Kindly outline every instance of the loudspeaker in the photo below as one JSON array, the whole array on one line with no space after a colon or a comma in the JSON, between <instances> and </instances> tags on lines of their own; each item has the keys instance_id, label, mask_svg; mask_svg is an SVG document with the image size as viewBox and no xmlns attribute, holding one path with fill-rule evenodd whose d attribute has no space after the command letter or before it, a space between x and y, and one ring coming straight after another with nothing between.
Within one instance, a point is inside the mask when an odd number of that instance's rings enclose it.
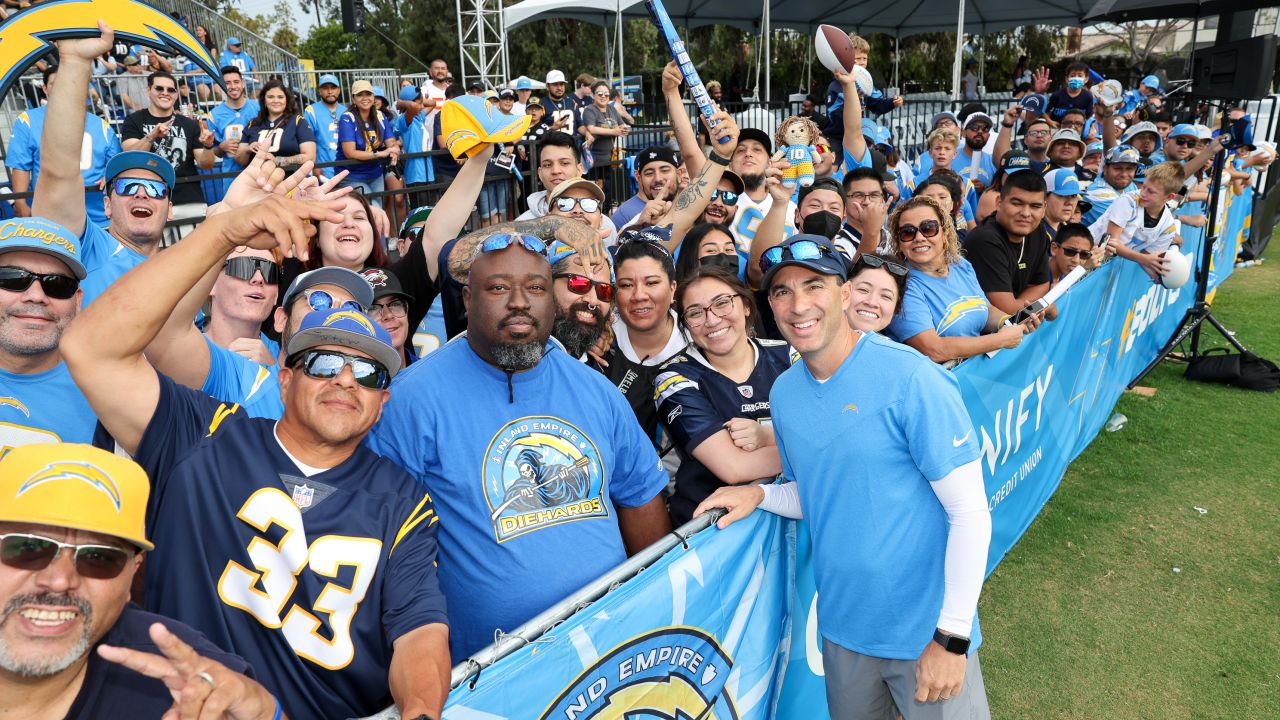
<instances>
[{"instance_id":1,"label":"loudspeaker","mask_svg":"<svg viewBox=\"0 0 1280 720\"><path fill-rule=\"evenodd\" d=\"M365 29L365 13L362 0L341 0L341 11L343 28L344 32L351 33L362 33Z\"/></svg>"},{"instance_id":2,"label":"loudspeaker","mask_svg":"<svg viewBox=\"0 0 1280 720\"><path fill-rule=\"evenodd\" d=\"M1260 99L1269 93L1275 72L1277 41L1276 35L1267 35L1217 45L1206 50L1196 52L1192 63L1190 95L1197 97L1239 99Z\"/></svg>"}]
</instances>

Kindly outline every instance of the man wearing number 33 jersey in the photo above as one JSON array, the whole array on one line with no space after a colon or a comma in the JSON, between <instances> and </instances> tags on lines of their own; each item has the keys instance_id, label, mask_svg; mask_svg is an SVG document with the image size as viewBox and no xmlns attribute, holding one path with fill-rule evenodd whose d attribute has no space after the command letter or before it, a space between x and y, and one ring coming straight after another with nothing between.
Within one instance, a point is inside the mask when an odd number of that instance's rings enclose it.
<instances>
[{"instance_id":1,"label":"man wearing number 33 jersey","mask_svg":"<svg viewBox=\"0 0 1280 720\"><path fill-rule=\"evenodd\" d=\"M149 611L182 621L205 634L214 644L246 659L292 719L362 717L382 710L389 694L407 717L438 717L448 688L449 657L444 600L435 578L437 517L430 497L402 470L360 445L389 397L388 385L402 363L385 330L358 310L346 306L311 312L284 342L286 352L278 374L285 411L279 422L248 417L238 408L182 386L155 371L141 354L178 300L206 269L236 246L272 243L271 233L301 228L286 221L330 218L332 211L277 196L236 212L213 215L181 243L151 259L110 287L65 333L63 351L68 366L114 440L146 470L152 484L146 527L159 549L147 557L144 605ZM135 299L145 286L148 301L140 306Z\"/></svg>"}]
</instances>

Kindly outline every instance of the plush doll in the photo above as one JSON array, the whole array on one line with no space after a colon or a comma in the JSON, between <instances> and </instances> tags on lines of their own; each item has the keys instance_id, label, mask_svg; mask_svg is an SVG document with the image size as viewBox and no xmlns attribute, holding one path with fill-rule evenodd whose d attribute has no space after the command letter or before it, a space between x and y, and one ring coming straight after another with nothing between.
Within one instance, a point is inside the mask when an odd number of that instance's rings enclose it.
<instances>
[{"instance_id":1,"label":"plush doll","mask_svg":"<svg viewBox=\"0 0 1280 720\"><path fill-rule=\"evenodd\" d=\"M793 116L783 121L776 133L775 141L779 149L774 158L776 160L785 159L789 161L790 167L784 170L782 182L785 187L793 189L798 185L806 187L812 185L815 179L815 164L821 161L815 146L819 141L822 133L811 119L799 116Z\"/></svg>"}]
</instances>

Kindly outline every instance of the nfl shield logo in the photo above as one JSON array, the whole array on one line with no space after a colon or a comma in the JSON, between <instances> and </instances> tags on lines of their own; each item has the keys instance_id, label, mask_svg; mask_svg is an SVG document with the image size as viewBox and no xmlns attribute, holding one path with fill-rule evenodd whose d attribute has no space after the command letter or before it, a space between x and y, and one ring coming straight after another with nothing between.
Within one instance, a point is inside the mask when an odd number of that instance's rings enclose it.
<instances>
[{"instance_id":1,"label":"nfl shield logo","mask_svg":"<svg viewBox=\"0 0 1280 720\"><path fill-rule=\"evenodd\" d=\"M292 499L297 506L301 509L307 508L312 504L314 495L314 489L304 484L300 484L293 487Z\"/></svg>"},{"instance_id":2,"label":"nfl shield logo","mask_svg":"<svg viewBox=\"0 0 1280 720\"><path fill-rule=\"evenodd\" d=\"M753 386L747 385L741 385L743 386L738 386L738 390L743 397L747 399L751 399L753 395Z\"/></svg>"}]
</instances>

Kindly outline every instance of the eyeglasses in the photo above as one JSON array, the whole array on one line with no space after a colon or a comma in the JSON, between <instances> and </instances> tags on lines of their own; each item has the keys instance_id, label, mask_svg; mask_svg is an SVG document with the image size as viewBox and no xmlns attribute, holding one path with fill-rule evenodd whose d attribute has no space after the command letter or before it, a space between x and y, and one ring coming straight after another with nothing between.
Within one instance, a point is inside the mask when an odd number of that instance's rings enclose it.
<instances>
[{"instance_id":1,"label":"eyeglasses","mask_svg":"<svg viewBox=\"0 0 1280 720\"><path fill-rule=\"evenodd\" d=\"M1069 258L1079 257L1084 258L1091 254L1089 250L1069 248L1060 246L1058 249L1063 255Z\"/></svg>"},{"instance_id":2,"label":"eyeglasses","mask_svg":"<svg viewBox=\"0 0 1280 720\"><path fill-rule=\"evenodd\" d=\"M349 300L337 305L336 299L328 292L321 290L315 290L304 294L308 304L313 311L324 311L332 309L336 306L342 309L363 313L364 309L356 300Z\"/></svg>"},{"instance_id":3,"label":"eyeglasses","mask_svg":"<svg viewBox=\"0 0 1280 720\"><path fill-rule=\"evenodd\" d=\"M481 245L481 253L488 253L502 250L517 244L534 253L546 257L547 255L547 245L540 239L535 236L515 233L499 233L485 238Z\"/></svg>"},{"instance_id":4,"label":"eyeglasses","mask_svg":"<svg viewBox=\"0 0 1280 720\"><path fill-rule=\"evenodd\" d=\"M406 317L408 306L404 300L400 299L394 299L384 305L376 303L370 307L368 315L375 320L381 320L384 315L399 318Z\"/></svg>"},{"instance_id":5,"label":"eyeglasses","mask_svg":"<svg viewBox=\"0 0 1280 720\"><path fill-rule=\"evenodd\" d=\"M72 298L79 286L79 280L74 277L55 273L39 274L17 267L0 267L0 289L16 293L25 292L35 281L39 281L45 295L52 299L63 300Z\"/></svg>"},{"instance_id":6,"label":"eyeglasses","mask_svg":"<svg viewBox=\"0 0 1280 720\"><path fill-rule=\"evenodd\" d=\"M1029 137L1046 137L1050 135L1052 131L1045 129L1047 130L1039 130L1029 131L1025 134Z\"/></svg>"},{"instance_id":7,"label":"eyeglasses","mask_svg":"<svg viewBox=\"0 0 1280 720\"><path fill-rule=\"evenodd\" d=\"M941 224L936 220L925 220L920 223L918 227L914 225L900 225L897 232L899 240L908 241L920 234L927 238L935 237L941 229Z\"/></svg>"},{"instance_id":8,"label":"eyeglasses","mask_svg":"<svg viewBox=\"0 0 1280 720\"><path fill-rule=\"evenodd\" d=\"M134 196L140 188L144 191L147 197L154 199L163 199L169 197L170 187L162 181L143 178L116 178L111 185L111 192L116 195L125 196Z\"/></svg>"},{"instance_id":9,"label":"eyeglasses","mask_svg":"<svg viewBox=\"0 0 1280 720\"><path fill-rule=\"evenodd\" d=\"M556 208L561 212L571 212L575 206L580 207L584 212L589 213L597 212L600 208L600 202L594 198L589 197L585 198L565 197L560 197L555 200Z\"/></svg>"},{"instance_id":10,"label":"eyeglasses","mask_svg":"<svg viewBox=\"0 0 1280 720\"><path fill-rule=\"evenodd\" d=\"M339 376L345 367L350 367L357 384L368 389L386 389L390 383L390 372L380 363L367 358L332 350L308 350L293 356L288 364L291 368L301 366L302 370L308 377L325 380L330 380Z\"/></svg>"},{"instance_id":11,"label":"eyeglasses","mask_svg":"<svg viewBox=\"0 0 1280 720\"><path fill-rule=\"evenodd\" d=\"M770 268L786 260L816 260L825 257L833 257L832 251L825 246L809 240L800 240L786 245L780 245L767 249L762 256L760 262L763 271L767 272Z\"/></svg>"},{"instance_id":12,"label":"eyeglasses","mask_svg":"<svg viewBox=\"0 0 1280 720\"><path fill-rule=\"evenodd\" d=\"M732 310L734 300L740 296L735 293L726 293L713 298L705 308L698 305L692 306L686 309L682 318L687 327L697 327L706 323L708 311L719 318L726 318Z\"/></svg>"},{"instance_id":13,"label":"eyeglasses","mask_svg":"<svg viewBox=\"0 0 1280 720\"><path fill-rule=\"evenodd\" d=\"M1181 147L1196 147L1199 141L1195 139L1179 137L1174 139L1175 144Z\"/></svg>"},{"instance_id":14,"label":"eyeglasses","mask_svg":"<svg viewBox=\"0 0 1280 720\"><path fill-rule=\"evenodd\" d=\"M117 547L94 544L72 544L33 534L13 533L0 536L0 563L19 570L34 572L41 571L50 565L64 548L73 550L76 572L86 578L106 580L118 577L133 556L132 552Z\"/></svg>"},{"instance_id":15,"label":"eyeglasses","mask_svg":"<svg viewBox=\"0 0 1280 720\"><path fill-rule=\"evenodd\" d=\"M173 94L177 92L177 88L172 86L156 86L152 85L152 90L158 94Z\"/></svg>"},{"instance_id":16,"label":"eyeglasses","mask_svg":"<svg viewBox=\"0 0 1280 720\"><path fill-rule=\"evenodd\" d=\"M611 93L605 92L597 92L593 94L597 97L609 97Z\"/></svg>"},{"instance_id":17,"label":"eyeglasses","mask_svg":"<svg viewBox=\"0 0 1280 720\"><path fill-rule=\"evenodd\" d=\"M614 294L614 287L611 283L593 280L589 277L573 273L555 273L553 279L566 278L569 291L577 295L585 295L593 286L596 291L596 295L599 300L606 303L611 302Z\"/></svg>"},{"instance_id":18,"label":"eyeglasses","mask_svg":"<svg viewBox=\"0 0 1280 720\"><path fill-rule=\"evenodd\" d=\"M280 268L278 264L269 259L253 257L235 257L227 260L224 265L224 274L245 281L252 281L257 272L261 272L265 283L272 285L279 284Z\"/></svg>"},{"instance_id":19,"label":"eyeglasses","mask_svg":"<svg viewBox=\"0 0 1280 720\"><path fill-rule=\"evenodd\" d=\"M903 264L872 254L861 254L855 266L854 273L856 273L863 268L880 269L884 269L892 275L899 277L906 277L909 273L909 269Z\"/></svg>"},{"instance_id":20,"label":"eyeglasses","mask_svg":"<svg viewBox=\"0 0 1280 720\"><path fill-rule=\"evenodd\" d=\"M1079 131L1083 129L1085 123L1079 122L1067 122L1065 121L1060 123L1060 127L1066 129L1071 129Z\"/></svg>"},{"instance_id":21,"label":"eyeglasses","mask_svg":"<svg viewBox=\"0 0 1280 720\"><path fill-rule=\"evenodd\" d=\"M850 193L845 197L859 204L878 202L884 199L884 195L882 192L876 193L871 193L853 192L855 193Z\"/></svg>"},{"instance_id":22,"label":"eyeglasses","mask_svg":"<svg viewBox=\"0 0 1280 720\"><path fill-rule=\"evenodd\" d=\"M713 202L719 199L725 206L734 206L739 196L739 193L729 190L716 189L712 194L709 202Z\"/></svg>"}]
</instances>

